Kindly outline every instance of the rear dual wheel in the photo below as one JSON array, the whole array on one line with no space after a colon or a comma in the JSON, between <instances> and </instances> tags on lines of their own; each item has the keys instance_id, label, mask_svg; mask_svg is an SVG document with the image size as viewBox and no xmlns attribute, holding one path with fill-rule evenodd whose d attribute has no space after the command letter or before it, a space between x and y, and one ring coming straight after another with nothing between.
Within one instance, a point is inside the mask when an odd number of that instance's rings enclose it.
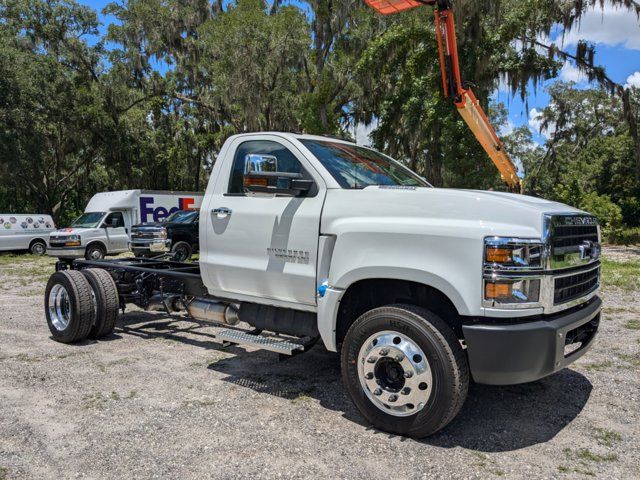
<instances>
[{"instance_id":1,"label":"rear dual wheel","mask_svg":"<svg viewBox=\"0 0 640 480\"><path fill-rule=\"evenodd\" d=\"M433 434L445 426L456 416L463 404L467 394L469 381L469 371L466 357L452 329L439 317L428 310L410 305L391 305L368 311L355 321L347 333L342 347L342 371L347 390L356 406L367 420L376 427L386 432L420 438Z\"/></svg>"},{"instance_id":2,"label":"rear dual wheel","mask_svg":"<svg viewBox=\"0 0 640 480\"><path fill-rule=\"evenodd\" d=\"M119 307L117 287L112 277L107 271L99 269L87 269L81 271L71 270L59 271L53 274L48 281L45 293L45 313L49 330L55 340L64 343L73 343L83 340L88 337L96 339L111 334L114 329Z\"/></svg>"}]
</instances>

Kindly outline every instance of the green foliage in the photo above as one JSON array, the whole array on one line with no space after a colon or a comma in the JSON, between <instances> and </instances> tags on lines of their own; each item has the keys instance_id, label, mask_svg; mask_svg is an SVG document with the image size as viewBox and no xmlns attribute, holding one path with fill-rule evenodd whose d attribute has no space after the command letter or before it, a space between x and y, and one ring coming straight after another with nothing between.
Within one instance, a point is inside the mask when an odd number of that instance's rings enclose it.
<instances>
[{"instance_id":1,"label":"green foliage","mask_svg":"<svg viewBox=\"0 0 640 480\"><path fill-rule=\"evenodd\" d=\"M72 0L5 0L0 3L0 176L0 210L51 212L62 225L78 214L94 192L128 188L203 190L221 144L232 134L260 130L303 131L324 134L345 134L355 123L373 124L373 145L404 162L438 186L504 189L498 173L442 91L432 14L426 7L391 16L378 16L360 0L305 0L297 3L259 0L128 0L111 3L102 12L117 19L99 41L97 12ZM528 127L514 129L503 141L524 175L525 192L569 203L599 215L609 239L631 241L636 233L626 227L640 227L640 155L638 91L616 86L594 62L594 47L581 41L573 54L541 41L557 26L572 27L597 0L566 2L559 0L457 0L455 6L463 79L473 82L475 92L497 128L508 126L505 107L486 102L501 80L524 98L539 81L555 77L568 57L599 86L583 91L559 82L550 89L552 101L541 117L551 137L545 146L535 144ZM634 8L635 2L613 0L613 4Z\"/></svg>"}]
</instances>

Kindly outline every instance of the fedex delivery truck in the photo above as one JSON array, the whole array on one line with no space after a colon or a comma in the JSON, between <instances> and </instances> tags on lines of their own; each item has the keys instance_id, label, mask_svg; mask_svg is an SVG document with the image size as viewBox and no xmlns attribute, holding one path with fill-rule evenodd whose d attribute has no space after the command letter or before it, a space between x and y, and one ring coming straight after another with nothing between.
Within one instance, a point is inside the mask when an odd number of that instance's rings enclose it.
<instances>
[{"instance_id":1,"label":"fedex delivery truck","mask_svg":"<svg viewBox=\"0 0 640 480\"><path fill-rule=\"evenodd\" d=\"M68 227L52 232L49 236L48 254L61 259L85 258L94 260L103 258L107 255L117 254L128 251L132 225L147 222L158 222L163 220L176 210L199 209L203 197L202 193L140 190L123 190L125 191L102 192L93 196L85 208L85 212Z\"/></svg>"}]
</instances>

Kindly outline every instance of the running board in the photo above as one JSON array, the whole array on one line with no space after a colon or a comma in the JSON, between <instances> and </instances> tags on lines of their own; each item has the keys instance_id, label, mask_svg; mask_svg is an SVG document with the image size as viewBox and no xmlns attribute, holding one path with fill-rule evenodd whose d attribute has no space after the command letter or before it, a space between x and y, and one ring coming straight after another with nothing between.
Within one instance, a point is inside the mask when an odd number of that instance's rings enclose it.
<instances>
[{"instance_id":1,"label":"running board","mask_svg":"<svg viewBox=\"0 0 640 480\"><path fill-rule=\"evenodd\" d=\"M303 339L297 340L288 340L252 334L237 330L225 330L216 334L216 339L220 340L224 343L229 343L242 345L246 345L290 356L305 352L311 346L315 343L315 339L310 339L305 336L306 343L302 343Z\"/></svg>"}]
</instances>

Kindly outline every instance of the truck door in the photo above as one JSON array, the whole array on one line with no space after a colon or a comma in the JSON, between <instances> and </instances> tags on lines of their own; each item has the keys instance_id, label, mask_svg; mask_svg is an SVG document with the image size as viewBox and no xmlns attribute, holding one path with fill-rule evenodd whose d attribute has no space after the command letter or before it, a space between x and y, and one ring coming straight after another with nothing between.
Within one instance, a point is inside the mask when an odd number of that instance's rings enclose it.
<instances>
[{"instance_id":1,"label":"truck door","mask_svg":"<svg viewBox=\"0 0 640 480\"><path fill-rule=\"evenodd\" d=\"M129 240L123 212L111 212L103 221L102 227L105 229L107 240L107 249L109 253L113 253L122 252L128 250L128 240Z\"/></svg>"},{"instance_id":2,"label":"truck door","mask_svg":"<svg viewBox=\"0 0 640 480\"><path fill-rule=\"evenodd\" d=\"M208 195L200 221L206 223L202 231L206 233L200 240L200 257L201 271L211 294L236 298L256 297L301 305L315 306L316 265L321 212L326 190L323 179L292 143L276 136L264 135L258 140L239 138L231 145L226 158L233 155L233 162L227 161L219 172L213 195ZM316 183L314 188L306 197L277 196L273 194L255 194L246 192L242 183L246 161L254 161L261 156L268 159L280 172L299 173Z\"/></svg>"}]
</instances>

